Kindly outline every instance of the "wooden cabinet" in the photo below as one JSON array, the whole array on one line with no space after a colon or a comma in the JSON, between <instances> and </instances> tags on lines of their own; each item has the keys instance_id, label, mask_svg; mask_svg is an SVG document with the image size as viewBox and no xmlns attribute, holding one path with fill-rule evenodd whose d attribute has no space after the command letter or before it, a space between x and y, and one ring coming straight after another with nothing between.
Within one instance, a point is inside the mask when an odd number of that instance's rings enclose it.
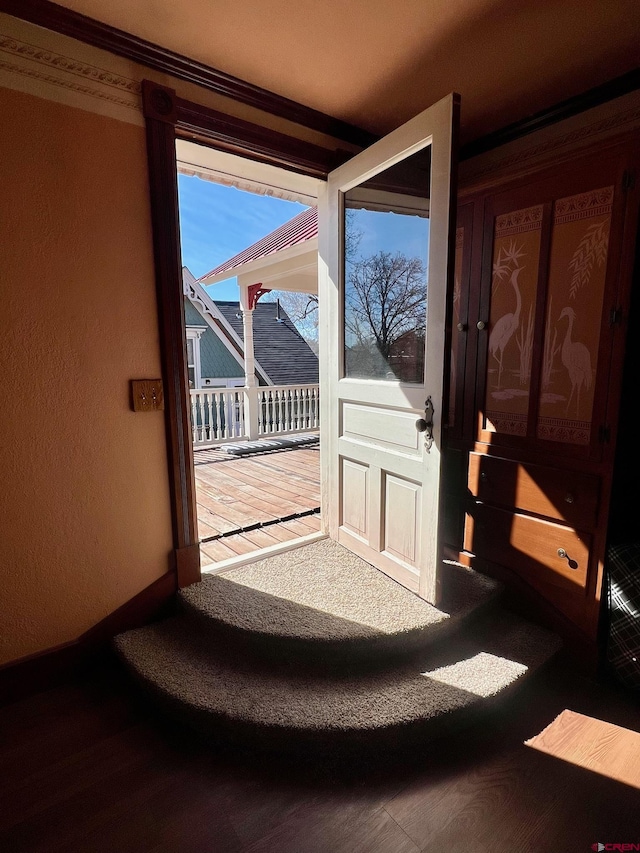
<instances>
[{"instance_id":1,"label":"wooden cabinet","mask_svg":"<svg viewBox=\"0 0 640 853\"><path fill-rule=\"evenodd\" d=\"M517 582L518 589L529 589L592 640L597 629L618 408L637 217L637 193L631 190L635 143L626 141L516 181L468 197L460 204L456 238L456 271L453 303L451 379L447 454L464 459L466 470L453 486L445 483L444 493L458 493L447 502L465 517L456 529L452 510L446 528L450 546L456 530L464 527L460 549L469 562Z\"/></svg>"}]
</instances>

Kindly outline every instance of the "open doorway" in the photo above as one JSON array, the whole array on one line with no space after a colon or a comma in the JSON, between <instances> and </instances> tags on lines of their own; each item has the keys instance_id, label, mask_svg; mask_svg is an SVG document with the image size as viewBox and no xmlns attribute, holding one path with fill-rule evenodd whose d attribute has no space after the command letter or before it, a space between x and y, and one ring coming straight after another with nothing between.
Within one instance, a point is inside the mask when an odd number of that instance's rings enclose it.
<instances>
[{"instance_id":1,"label":"open doorway","mask_svg":"<svg viewBox=\"0 0 640 853\"><path fill-rule=\"evenodd\" d=\"M219 572L321 538L318 345L317 180L188 142L178 140L176 149L183 270L183 293L193 461L201 567L203 572Z\"/></svg>"}]
</instances>

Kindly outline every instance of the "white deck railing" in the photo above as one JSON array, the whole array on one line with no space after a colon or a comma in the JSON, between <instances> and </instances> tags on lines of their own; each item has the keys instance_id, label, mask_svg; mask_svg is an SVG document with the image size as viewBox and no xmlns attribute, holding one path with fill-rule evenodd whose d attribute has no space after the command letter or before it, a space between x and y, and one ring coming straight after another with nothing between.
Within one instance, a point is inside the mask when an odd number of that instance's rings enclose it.
<instances>
[{"instance_id":1,"label":"white deck railing","mask_svg":"<svg viewBox=\"0 0 640 853\"><path fill-rule=\"evenodd\" d=\"M262 386L258 388L258 435L268 435L299 432L317 429L319 425L319 384L314 384L290 386Z\"/></svg>"},{"instance_id":2,"label":"white deck railing","mask_svg":"<svg viewBox=\"0 0 640 853\"><path fill-rule=\"evenodd\" d=\"M319 384L303 384L305 385L265 386L242 388L194 389L190 391L193 446L199 448L216 445L235 440L254 440L262 436L272 436L314 430L319 428Z\"/></svg>"},{"instance_id":3,"label":"white deck railing","mask_svg":"<svg viewBox=\"0 0 640 853\"><path fill-rule=\"evenodd\" d=\"M194 446L209 446L236 439L242 439L245 435L244 420L245 408L244 389L226 389L199 389L190 391L191 401L191 417L193 442Z\"/></svg>"}]
</instances>

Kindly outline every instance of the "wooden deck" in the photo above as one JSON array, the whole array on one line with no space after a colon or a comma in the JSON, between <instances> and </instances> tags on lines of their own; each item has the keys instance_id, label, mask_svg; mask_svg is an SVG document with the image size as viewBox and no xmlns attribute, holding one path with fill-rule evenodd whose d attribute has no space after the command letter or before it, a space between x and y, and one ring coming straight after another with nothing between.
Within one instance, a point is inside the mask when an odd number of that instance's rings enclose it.
<instances>
[{"instance_id":1,"label":"wooden deck","mask_svg":"<svg viewBox=\"0 0 640 853\"><path fill-rule=\"evenodd\" d=\"M278 519L316 509L320 506L320 483L319 450L317 446L278 450L239 458L226 453L223 447L194 452L194 462L199 535L201 540L201 564L204 569L218 562L302 537L320 530L320 513L284 521ZM233 532L256 524L262 525L256 529Z\"/></svg>"}]
</instances>

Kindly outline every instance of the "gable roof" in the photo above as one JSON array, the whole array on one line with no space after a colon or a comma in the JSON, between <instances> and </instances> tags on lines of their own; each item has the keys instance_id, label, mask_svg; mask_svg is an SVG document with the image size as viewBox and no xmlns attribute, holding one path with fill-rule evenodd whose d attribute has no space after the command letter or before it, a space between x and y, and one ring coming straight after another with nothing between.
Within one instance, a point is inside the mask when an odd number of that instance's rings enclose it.
<instances>
[{"instance_id":1,"label":"gable roof","mask_svg":"<svg viewBox=\"0 0 640 853\"><path fill-rule=\"evenodd\" d=\"M318 383L318 359L292 322L282 307L275 302L259 302L253 312L254 348L255 357L275 385ZM243 329L242 314L239 302L223 301L214 301L215 305L236 334L243 340ZM279 308L280 322L277 318Z\"/></svg>"},{"instance_id":2,"label":"gable roof","mask_svg":"<svg viewBox=\"0 0 640 853\"><path fill-rule=\"evenodd\" d=\"M182 270L183 278L183 293L230 352L244 368L244 349L242 331L239 336L227 321L214 302L187 267L183 266ZM266 383L271 382L267 373L256 356L255 361L256 372Z\"/></svg>"},{"instance_id":3,"label":"gable roof","mask_svg":"<svg viewBox=\"0 0 640 853\"><path fill-rule=\"evenodd\" d=\"M318 227L317 206L305 210L238 254L224 262L201 277L198 281L205 281L213 277L217 277L224 273L229 273L229 277L235 275L234 270L247 264L281 252L304 243L318 235Z\"/></svg>"}]
</instances>

